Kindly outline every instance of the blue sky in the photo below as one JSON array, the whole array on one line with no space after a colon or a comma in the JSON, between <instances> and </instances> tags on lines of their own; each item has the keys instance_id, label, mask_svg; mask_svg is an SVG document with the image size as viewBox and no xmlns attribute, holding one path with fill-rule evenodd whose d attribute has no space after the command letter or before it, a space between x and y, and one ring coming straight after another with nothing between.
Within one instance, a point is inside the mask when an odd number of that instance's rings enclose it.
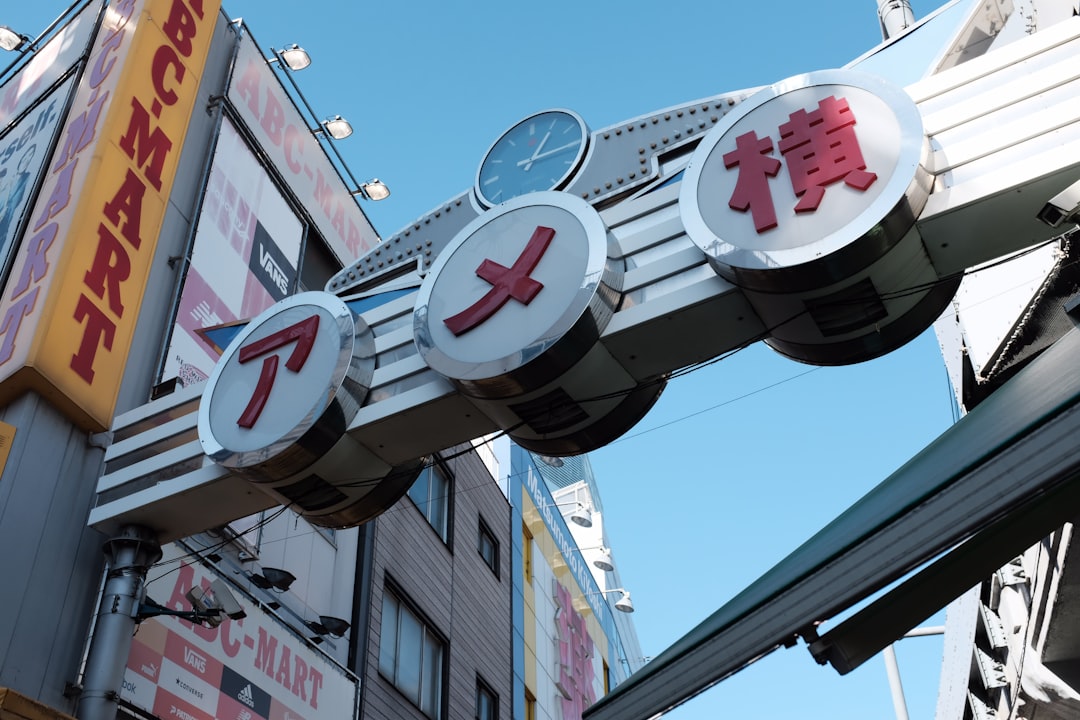
<instances>
[{"instance_id":1,"label":"blue sky","mask_svg":"<svg viewBox=\"0 0 1080 720\"><path fill-rule=\"evenodd\" d=\"M383 178L394 194L385 202L363 206L384 237L472 184L482 154L500 133L528 114L554 107L571 108L595 128L715 93L768 84L799 73L840 66L880 42L875 0L679 3L625 2L386 2L231 0L224 4L231 17L243 17L264 49L297 42L312 54L313 65L295 78L319 115L341 114L352 122L357 133L337 145L358 178ZM760 345L671 383L652 413L621 440L593 455L620 575L633 593L637 626L645 654L656 655L800 544L945 429L952 421L951 396L935 339L928 333L886 358L850 367L817 369L791 362ZM674 712L676 720L725 717L861 720L894 718L883 662L877 657L845 678L815 664L802 645L775 653ZM941 646L939 638L904 640L898 649L911 718L932 718ZM0 21L32 36L68 5L62 0L4 3ZM912 0L915 17L923 18L941 3Z\"/></svg>"}]
</instances>

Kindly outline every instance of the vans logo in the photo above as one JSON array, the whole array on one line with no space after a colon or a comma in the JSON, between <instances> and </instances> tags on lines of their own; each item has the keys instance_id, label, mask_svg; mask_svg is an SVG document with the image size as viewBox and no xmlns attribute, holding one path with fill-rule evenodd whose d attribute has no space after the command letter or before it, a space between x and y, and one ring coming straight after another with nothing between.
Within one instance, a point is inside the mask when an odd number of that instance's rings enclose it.
<instances>
[{"instance_id":1,"label":"vans logo","mask_svg":"<svg viewBox=\"0 0 1080 720\"><path fill-rule=\"evenodd\" d=\"M207 662L206 658L189 647L184 647L184 663L201 673L205 673L207 668Z\"/></svg>"},{"instance_id":2,"label":"vans logo","mask_svg":"<svg viewBox=\"0 0 1080 720\"><path fill-rule=\"evenodd\" d=\"M291 289L297 272L261 223L256 222L254 239L249 260L249 270L275 301L279 301L287 296Z\"/></svg>"}]
</instances>

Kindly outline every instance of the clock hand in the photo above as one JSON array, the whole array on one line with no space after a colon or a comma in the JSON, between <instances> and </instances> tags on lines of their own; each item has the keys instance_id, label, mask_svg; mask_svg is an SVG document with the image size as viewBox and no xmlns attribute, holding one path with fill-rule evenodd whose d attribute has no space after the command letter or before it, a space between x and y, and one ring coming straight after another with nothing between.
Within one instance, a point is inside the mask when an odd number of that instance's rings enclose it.
<instances>
[{"instance_id":1,"label":"clock hand","mask_svg":"<svg viewBox=\"0 0 1080 720\"><path fill-rule=\"evenodd\" d=\"M552 132L548 131L537 146L532 155L528 160L520 161L516 164L520 167L524 165L524 171L529 171L533 163L540 154L547 140L548 140Z\"/></svg>"},{"instance_id":2,"label":"clock hand","mask_svg":"<svg viewBox=\"0 0 1080 720\"><path fill-rule=\"evenodd\" d=\"M575 147L581 143L579 139L561 146L542 153L536 153L530 158L526 160L522 160L517 163L518 167L529 165L524 169L528 170L534 162L564 151L571 148Z\"/></svg>"}]
</instances>

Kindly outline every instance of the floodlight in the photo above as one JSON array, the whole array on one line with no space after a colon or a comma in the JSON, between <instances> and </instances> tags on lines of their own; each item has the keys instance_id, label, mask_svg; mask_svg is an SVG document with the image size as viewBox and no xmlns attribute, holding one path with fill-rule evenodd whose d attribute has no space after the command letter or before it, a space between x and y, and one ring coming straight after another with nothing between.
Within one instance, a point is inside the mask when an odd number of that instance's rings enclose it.
<instances>
[{"instance_id":1,"label":"floodlight","mask_svg":"<svg viewBox=\"0 0 1080 720\"><path fill-rule=\"evenodd\" d=\"M354 132L351 124L340 115L335 115L334 117L328 118L321 123L322 126L329 135L335 139L343 139L348 137Z\"/></svg>"},{"instance_id":2,"label":"floodlight","mask_svg":"<svg viewBox=\"0 0 1080 720\"><path fill-rule=\"evenodd\" d=\"M294 43L290 46L277 52L277 54L288 67L294 71L298 71L307 68L311 63L310 55L305 50Z\"/></svg>"},{"instance_id":3,"label":"floodlight","mask_svg":"<svg viewBox=\"0 0 1080 720\"><path fill-rule=\"evenodd\" d=\"M16 32L11 28L5 25L0 25L0 49L7 51L13 51L18 50L26 43L30 41L29 37Z\"/></svg>"}]
</instances>

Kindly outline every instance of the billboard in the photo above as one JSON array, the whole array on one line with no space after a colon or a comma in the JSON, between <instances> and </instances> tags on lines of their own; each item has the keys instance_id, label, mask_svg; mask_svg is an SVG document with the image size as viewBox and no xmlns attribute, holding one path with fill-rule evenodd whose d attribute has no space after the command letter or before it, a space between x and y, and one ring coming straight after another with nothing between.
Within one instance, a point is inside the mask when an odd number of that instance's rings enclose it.
<instances>
[{"instance_id":1,"label":"billboard","mask_svg":"<svg viewBox=\"0 0 1080 720\"><path fill-rule=\"evenodd\" d=\"M160 718L188 720L334 720L355 716L358 681L274 616L236 592L236 596L247 616L241 620L226 619L218 628L203 627L175 617L163 616L142 621L134 637L121 689L122 699ZM160 583L148 583L150 593L169 593L169 600L161 604L173 610L192 610L184 594L194 586L207 587L218 576L202 566L183 559L182 549L174 545L164 548L167 557L179 565L168 565Z\"/></svg>"},{"instance_id":2,"label":"billboard","mask_svg":"<svg viewBox=\"0 0 1080 720\"><path fill-rule=\"evenodd\" d=\"M219 9L219 3L178 0L135 0L109 5L93 45L73 103L0 302L0 402L32 389L42 394L80 426L101 431L110 425L141 301Z\"/></svg>"},{"instance_id":3,"label":"billboard","mask_svg":"<svg viewBox=\"0 0 1080 720\"><path fill-rule=\"evenodd\" d=\"M177 377L185 387L208 379L219 357L219 351L198 332L204 328L253 317L294 291L300 259L303 225L231 122L223 119L200 214L189 266L181 293L175 322L162 373L163 378Z\"/></svg>"},{"instance_id":4,"label":"billboard","mask_svg":"<svg viewBox=\"0 0 1080 720\"><path fill-rule=\"evenodd\" d=\"M34 54L31 60L16 74L0 88L0 128L5 127L24 112L66 72L78 61L85 51L103 3L97 2L87 6Z\"/></svg>"},{"instance_id":5,"label":"billboard","mask_svg":"<svg viewBox=\"0 0 1080 720\"><path fill-rule=\"evenodd\" d=\"M262 149L310 214L319 232L343 266L347 266L379 241L377 234L355 199L344 185L323 149L250 36L245 34L242 38L227 96Z\"/></svg>"},{"instance_id":6,"label":"billboard","mask_svg":"<svg viewBox=\"0 0 1080 720\"><path fill-rule=\"evenodd\" d=\"M74 81L70 78L55 92L14 125L0 139L0 268L5 267L8 256L15 243L15 236L24 213L32 198L31 192L44 164L56 129L62 117L64 105Z\"/></svg>"}]
</instances>

